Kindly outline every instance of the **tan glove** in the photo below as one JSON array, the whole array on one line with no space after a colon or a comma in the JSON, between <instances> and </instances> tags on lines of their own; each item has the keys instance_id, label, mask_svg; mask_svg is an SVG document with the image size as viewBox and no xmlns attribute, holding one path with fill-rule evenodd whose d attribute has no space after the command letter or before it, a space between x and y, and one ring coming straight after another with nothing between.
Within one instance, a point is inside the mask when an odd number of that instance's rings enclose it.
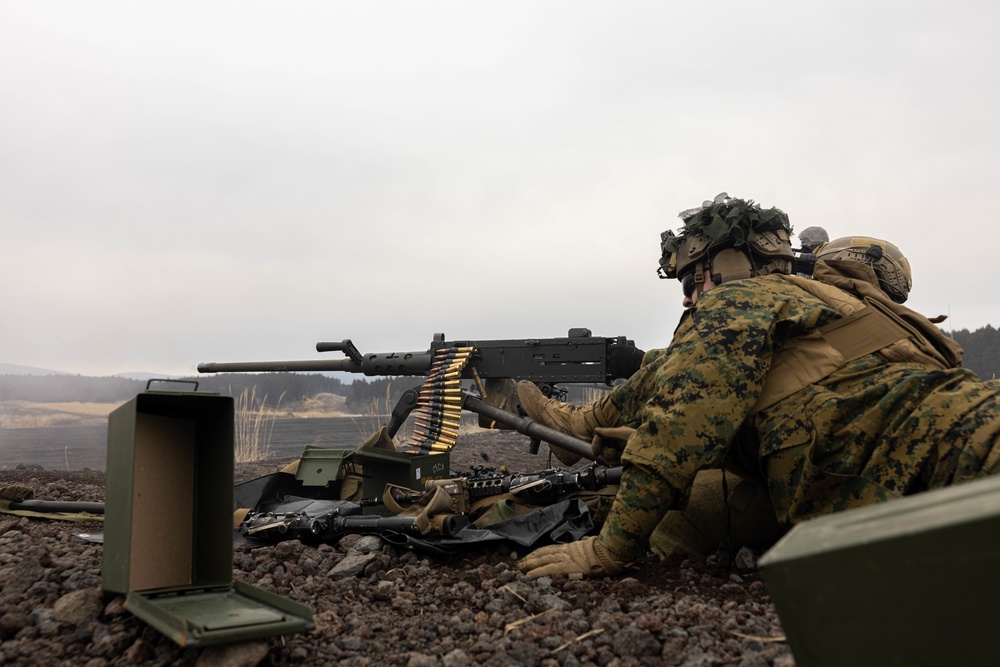
<instances>
[{"instance_id":1,"label":"tan glove","mask_svg":"<svg viewBox=\"0 0 1000 667\"><path fill-rule=\"evenodd\" d=\"M594 537L588 537L566 544L546 546L533 552L517 563L521 571L532 577L549 576L559 574L582 574L586 576L606 574L613 575L623 573L628 565L619 561Z\"/></svg>"},{"instance_id":2,"label":"tan glove","mask_svg":"<svg viewBox=\"0 0 1000 667\"><path fill-rule=\"evenodd\" d=\"M592 447L595 458L601 464L612 467L621 465L621 455L629 438L636 432L634 428L619 426L614 427L598 427L594 429L595 434L592 441Z\"/></svg>"}]
</instances>

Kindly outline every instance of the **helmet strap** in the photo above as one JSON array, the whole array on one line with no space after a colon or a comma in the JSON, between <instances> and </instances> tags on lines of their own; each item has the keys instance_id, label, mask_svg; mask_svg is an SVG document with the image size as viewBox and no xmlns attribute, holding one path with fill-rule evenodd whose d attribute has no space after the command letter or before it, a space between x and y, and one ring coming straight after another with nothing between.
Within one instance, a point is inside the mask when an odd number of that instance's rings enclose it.
<instances>
[{"instance_id":1,"label":"helmet strap","mask_svg":"<svg viewBox=\"0 0 1000 667\"><path fill-rule=\"evenodd\" d=\"M704 292L704 278L705 270L708 269L707 263L702 258L695 261L692 273L691 273L693 288L690 296L696 299L700 297Z\"/></svg>"}]
</instances>

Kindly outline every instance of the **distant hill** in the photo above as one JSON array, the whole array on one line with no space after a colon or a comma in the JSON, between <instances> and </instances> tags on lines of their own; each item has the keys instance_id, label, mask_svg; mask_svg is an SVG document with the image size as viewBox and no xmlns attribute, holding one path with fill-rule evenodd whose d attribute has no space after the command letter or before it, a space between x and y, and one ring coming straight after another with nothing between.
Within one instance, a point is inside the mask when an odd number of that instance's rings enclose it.
<instances>
[{"instance_id":1,"label":"distant hill","mask_svg":"<svg viewBox=\"0 0 1000 667\"><path fill-rule=\"evenodd\" d=\"M177 379L182 376L170 375L166 375L161 373L141 372L116 373L113 377L118 377L128 379L146 381L153 379Z\"/></svg>"},{"instance_id":2,"label":"distant hill","mask_svg":"<svg viewBox=\"0 0 1000 667\"><path fill-rule=\"evenodd\" d=\"M69 373L58 371L28 366L14 364L0 363L0 375L69 375Z\"/></svg>"},{"instance_id":3,"label":"distant hill","mask_svg":"<svg viewBox=\"0 0 1000 667\"><path fill-rule=\"evenodd\" d=\"M0 374L0 400L39 402L118 402L129 399L147 389L147 379L139 379L138 374L128 374L132 377L116 376L97 377L66 374L55 374L47 371L43 374ZM199 390L219 393L225 395L238 396L244 391L253 391L260 400L269 395L273 405L281 396L286 404L297 402L320 393L341 394L345 390L339 380L318 375L310 375L272 373L268 374L223 374L185 379L197 383ZM175 389L190 392L194 385L185 384L178 387L155 386L151 389L159 391ZM355 391L360 392L372 389L365 383L360 383ZM363 397L365 406L371 397L366 392ZM386 396L384 383L381 392L380 396ZM162 374L152 378L167 379Z\"/></svg>"},{"instance_id":4,"label":"distant hill","mask_svg":"<svg viewBox=\"0 0 1000 667\"><path fill-rule=\"evenodd\" d=\"M0 363L0 375L40 376L55 375L60 375L65 376L78 374L15 364ZM149 372L139 371L118 373L107 376L133 380L147 381L151 379L178 379L180 376Z\"/></svg>"}]
</instances>

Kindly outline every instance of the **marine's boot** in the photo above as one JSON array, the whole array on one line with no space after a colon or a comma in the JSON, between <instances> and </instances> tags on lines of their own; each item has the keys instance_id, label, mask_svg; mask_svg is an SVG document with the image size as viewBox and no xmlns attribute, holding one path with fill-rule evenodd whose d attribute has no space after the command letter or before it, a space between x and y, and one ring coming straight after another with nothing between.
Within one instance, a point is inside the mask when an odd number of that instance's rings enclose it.
<instances>
[{"instance_id":1,"label":"marine's boot","mask_svg":"<svg viewBox=\"0 0 1000 667\"><path fill-rule=\"evenodd\" d=\"M518 399L524 412L532 419L550 428L588 442L593 440L596 428L619 425L620 412L607 395L595 402L585 406L574 406L546 397L534 383L524 380L518 383L517 388ZM581 456L550 445L553 452L562 463L570 466L580 460Z\"/></svg>"}]
</instances>

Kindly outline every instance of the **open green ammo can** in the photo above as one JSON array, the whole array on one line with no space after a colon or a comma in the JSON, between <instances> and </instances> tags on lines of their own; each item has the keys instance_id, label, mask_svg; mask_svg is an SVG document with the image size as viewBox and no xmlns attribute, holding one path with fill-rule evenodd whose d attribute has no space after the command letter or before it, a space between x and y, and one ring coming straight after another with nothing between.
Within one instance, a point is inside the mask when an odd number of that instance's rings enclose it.
<instances>
[{"instance_id":1,"label":"open green ammo can","mask_svg":"<svg viewBox=\"0 0 1000 667\"><path fill-rule=\"evenodd\" d=\"M104 590L126 594L126 608L180 645L199 646L240 641L313 629L312 612L308 607L233 579L232 511L234 450L234 410L232 397L202 392L151 391L147 389L109 414L107 458L107 482L102 580Z\"/></svg>"}]
</instances>

